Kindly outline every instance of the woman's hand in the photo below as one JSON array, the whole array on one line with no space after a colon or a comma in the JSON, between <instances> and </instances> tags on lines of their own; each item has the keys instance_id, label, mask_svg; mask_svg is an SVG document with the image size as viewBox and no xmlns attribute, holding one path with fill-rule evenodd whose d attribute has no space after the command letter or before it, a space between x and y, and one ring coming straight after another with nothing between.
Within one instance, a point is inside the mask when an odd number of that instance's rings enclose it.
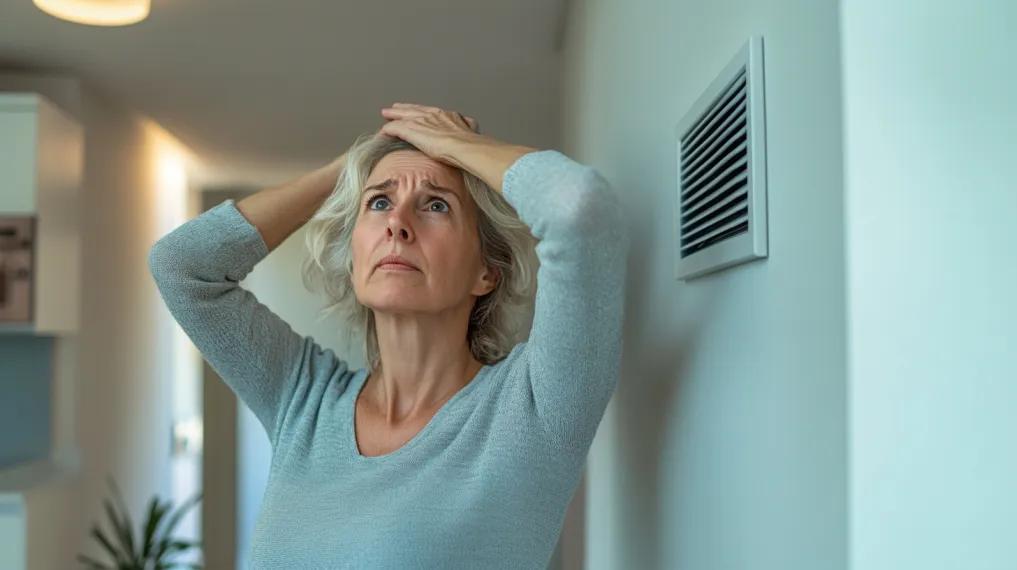
<instances>
[{"instance_id":1,"label":"woman's hand","mask_svg":"<svg viewBox=\"0 0 1017 570\"><path fill-rule=\"evenodd\" d=\"M405 103L395 103L390 107L383 108L381 113L389 121L378 132L405 140L432 158L470 172L483 180L491 187L500 192L502 188L502 181L505 170L524 154L537 150L531 147L508 144L480 134L478 121L454 111L448 111L435 107Z\"/></svg>"},{"instance_id":2,"label":"woman's hand","mask_svg":"<svg viewBox=\"0 0 1017 570\"><path fill-rule=\"evenodd\" d=\"M395 103L390 107L383 108L380 113L389 121L380 129L381 133L406 140L431 157L461 168L461 164L456 164L452 147L470 140L470 137L479 133L477 120L454 111L449 111L436 107L404 103Z\"/></svg>"}]
</instances>

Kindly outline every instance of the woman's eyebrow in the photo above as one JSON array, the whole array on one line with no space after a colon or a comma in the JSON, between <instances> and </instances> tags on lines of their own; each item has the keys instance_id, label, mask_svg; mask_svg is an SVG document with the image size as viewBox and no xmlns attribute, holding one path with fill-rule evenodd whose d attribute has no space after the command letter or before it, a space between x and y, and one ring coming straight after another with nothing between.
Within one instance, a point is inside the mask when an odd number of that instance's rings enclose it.
<instances>
[{"instance_id":1,"label":"woman's eyebrow","mask_svg":"<svg viewBox=\"0 0 1017 570\"><path fill-rule=\"evenodd\" d=\"M436 192L450 194L458 200L460 199L458 194L453 190L435 184L429 180L424 180L421 185ZM374 190L383 190L391 188L395 184L396 180L391 178L381 182L365 187L364 193Z\"/></svg>"}]
</instances>

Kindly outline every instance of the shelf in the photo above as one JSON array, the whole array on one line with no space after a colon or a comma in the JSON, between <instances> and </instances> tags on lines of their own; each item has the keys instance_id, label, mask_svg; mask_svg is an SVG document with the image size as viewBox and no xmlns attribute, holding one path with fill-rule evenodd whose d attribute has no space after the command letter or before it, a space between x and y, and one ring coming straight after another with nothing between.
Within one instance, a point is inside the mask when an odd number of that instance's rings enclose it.
<instances>
[{"instance_id":1,"label":"shelf","mask_svg":"<svg viewBox=\"0 0 1017 570\"><path fill-rule=\"evenodd\" d=\"M36 335L35 327L30 323L8 323L0 322L0 335L5 334L27 334Z\"/></svg>"},{"instance_id":2,"label":"shelf","mask_svg":"<svg viewBox=\"0 0 1017 570\"><path fill-rule=\"evenodd\" d=\"M80 474L81 458L79 448L73 447L59 452L46 459L17 465L0 470L0 493L25 491L43 485L51 484L73 478Z\"/></svg>"},{"instance_id":3,"label":"shelf","mask_svg":"<svg viewBox=\"0 0 1017 570\"><path fill-rule=\"evenodd\" d=\"M84 129L76 119L41 94L30 92L1 92L0 97L0 172L4 173L0 195L0 213L6 232L16 231L20 244L25 218L31 218L30 247L20 245L10 253L23 271L30 266L30 278L18 278L7 285L18 294L10 297L19 299L17 309L4 307L4 319L24 319L23 314L32 314L30 327L42 335L76 334L79 325L81 236L80 205L84 155ZM26 332L16 326L3 326L0 331Z\"/></svg>"}]
</instances>

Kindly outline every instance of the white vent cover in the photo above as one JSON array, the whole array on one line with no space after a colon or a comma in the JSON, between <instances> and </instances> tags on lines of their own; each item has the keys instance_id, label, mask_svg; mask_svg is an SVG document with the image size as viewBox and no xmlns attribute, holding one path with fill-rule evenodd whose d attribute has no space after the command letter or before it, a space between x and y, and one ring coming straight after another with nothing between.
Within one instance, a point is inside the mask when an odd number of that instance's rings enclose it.
<instances>
[{"instance_id":1,"label":"white vent cover","mask_svg":"<svg viewBox=\"0 0 1017 570\"><path fill-rule=\"evenodd\" d=\"M767 256L766 169L762 37L753 36L693 105L676 127L678 187L674 228L676 248L675 279L687 280L731 266Z\"/></svg>"}]
</instances>

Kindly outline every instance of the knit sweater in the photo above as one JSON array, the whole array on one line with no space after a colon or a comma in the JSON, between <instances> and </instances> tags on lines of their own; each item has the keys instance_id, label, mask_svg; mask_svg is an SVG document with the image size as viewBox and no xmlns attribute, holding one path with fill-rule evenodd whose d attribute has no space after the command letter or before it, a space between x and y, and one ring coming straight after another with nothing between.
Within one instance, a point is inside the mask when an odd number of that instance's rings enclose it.
<instances>
[{"instance_id":1,"label":"knit sweater","mask_svg":"<svg viewBox=\"0 0 1017 570\"><path fill-rule=\"evenodd\" d=\"M155 242L148 255L149 268L167 308L211 366L263 425L272 447L269 476L249 549L250 568L509 569L545 569L549 564L597 427L616 387L620 367L624 290L628 238L621 200L597 171L551 149L521 155L503 174L503 195L534 234L539 265L533 322L527 339L515 345L504 359L483 366L469 382L444 403L424 427L402 447L381 456L361 456L355 441L355 401L368 376L367 368L351 369L346 360L308 336L301 336L239 283L269 251L261 236L230 199L179 226Z\"/></svg>"}]
</instances>

